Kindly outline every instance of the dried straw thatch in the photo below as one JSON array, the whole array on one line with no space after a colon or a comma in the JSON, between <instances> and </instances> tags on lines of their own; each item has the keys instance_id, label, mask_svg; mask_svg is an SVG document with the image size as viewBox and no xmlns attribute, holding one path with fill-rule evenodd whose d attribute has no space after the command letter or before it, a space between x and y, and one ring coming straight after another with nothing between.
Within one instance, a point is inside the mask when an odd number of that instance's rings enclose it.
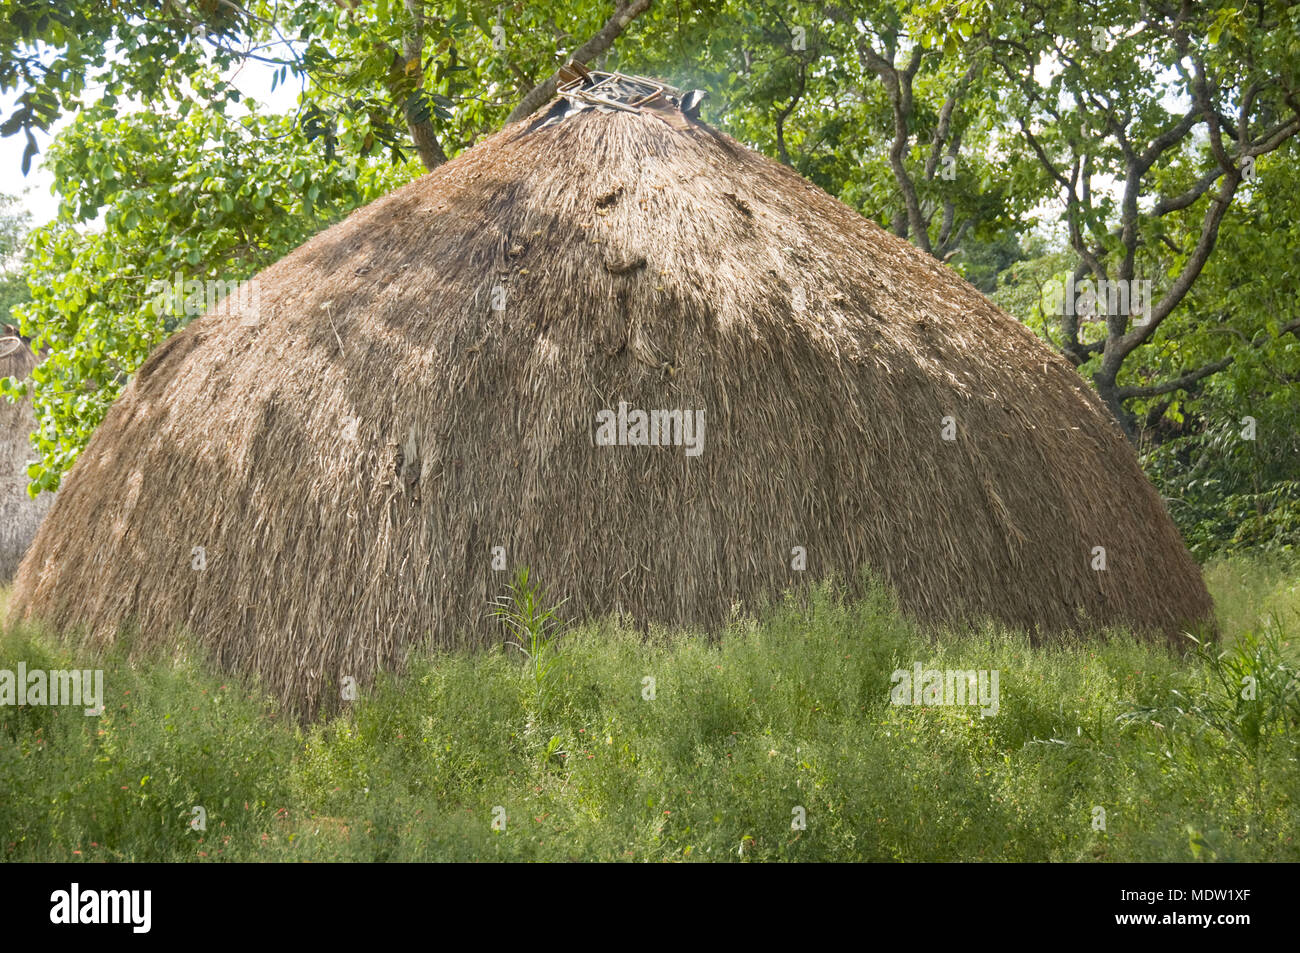
<instances>
[{"instance_id":1,"label":"dried straw thatch","mask_svg":"<svg viewBox=\"0 0 1300 953\"><path fill-rule=\"evenodd\" d=\"M34 501L27 493L28 479L26 468L32 454L30 436L36 426L29 399L13 403L0 397L0 584L6 584L12 579L52 500L51 494L43 493ZM13 328L6 326L0 330L0 377L26 378L39 360Z\"/></svg>"},{"instance_id":2,"label":"dried straw thatch","mask_svg":"<svg viewBox=\"0 0 1300 953\"><path fill-rule=\"evenodd\" d=\"M1207 616L1211 600L1171 521L1117 427L1074 369L945 266L873 224L789 170L703 125L641 112L587 110L552 124L517 122L434 172L349 216L258 276L259 311L203 317L166 342L147 360L80 457L20 572L10 618L34 616L107 639L122 622L138 624L142 646L186 628L227 668L254 673L301 713L337 697L336 684L398 664L412 646L478 644L502 638L486 611L510 575L493 568L494 546L511 566L528 565L571 616L623 611L638 619L714 626L738 602L869 564L895 589L904 610L924 620L955 621L987 616L1049 634L1077 628L1082 617L1175 637L1183 623ZM706 410L703 453L691 457L681 446L597 446L597 414L624 401L632 408ZM806 549L806 571L792 571L793 548ZM1094 547L1105 547L1106 571L1093 570ZM956 440L943 440L943 417L954 417Z\"/></svg>"}]
</instances>

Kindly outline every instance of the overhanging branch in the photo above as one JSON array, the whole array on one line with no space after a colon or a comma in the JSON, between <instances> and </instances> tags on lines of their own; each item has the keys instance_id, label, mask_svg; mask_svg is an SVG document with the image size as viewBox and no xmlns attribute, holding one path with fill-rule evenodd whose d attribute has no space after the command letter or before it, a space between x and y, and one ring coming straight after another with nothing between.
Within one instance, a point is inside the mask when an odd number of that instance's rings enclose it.
<instances>
[{"instance_id":1,"label":"overhanging branch","mask_svg":"<svg viewBox=\"0 0 1300 953\"><path fill-rule=\"evenodd\" d=\"M567 60L584 65L609 50L615 41L637 17L650 8L652 0L632 0L616 9L614 14L599 31L573 53ZM506 125L529 116L554 96L559 82L559 71L557 70L527 93L506 119Z\"/></svg>"}]
</instances>

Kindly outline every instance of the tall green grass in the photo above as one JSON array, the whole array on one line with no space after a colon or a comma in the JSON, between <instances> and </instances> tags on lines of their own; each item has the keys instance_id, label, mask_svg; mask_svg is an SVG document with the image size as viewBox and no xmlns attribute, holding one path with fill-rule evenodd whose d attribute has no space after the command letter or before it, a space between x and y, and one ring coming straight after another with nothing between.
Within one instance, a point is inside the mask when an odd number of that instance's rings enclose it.
<instances>
[{"instance_id":1,"label":"tall green grass","mask_svg":"<svg viewBox=\"0 0 1300 953\"><path fill-rule=\"evenodd\" d=\"M213 674L190 658L104 659L108 710L98 719L76 709L0 708L0 857L9 860L1028 860L1033 861L1300 860L1300 772L1294 680L1300 607L1297 572L1285 566L1239 559L1209 567L1225 642L1180 655L1113 632L1086 644L1034 650L1024 635L990 627L976 634L932 637L902 620L883 591L847 604L828 586L734 622L716 638L656 630L646 638L607 621L520 644L535 650L437 654L376 685L339 717L305 729L287 721L250 686ZM999 712L984 719L974 707L892 706L891 671L923 667L1000 671ZM0 639L0 668L62 668L75 660L57 639L25 628ZM1240 697L1235 678L1256 678L1258 704ZM522 618L538 619L546 607L524 603ZM194 807L206 811L206 830L193 829Z\"/></svg>"}]
</instances>

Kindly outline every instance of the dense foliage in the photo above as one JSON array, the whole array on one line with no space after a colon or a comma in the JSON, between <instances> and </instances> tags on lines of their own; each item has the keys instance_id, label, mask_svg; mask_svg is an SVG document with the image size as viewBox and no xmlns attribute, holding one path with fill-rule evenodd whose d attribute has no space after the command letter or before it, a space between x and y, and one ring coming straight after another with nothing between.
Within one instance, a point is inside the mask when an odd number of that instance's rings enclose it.
<instances>
[{"instance_id":1,"label":"dense foliage","mask_svg":"<svg viewBox=\"0 0 1300 953\"><path fill-rule=\"evenodd\" d=\"M157 343L205 309L179 296L160 301L158 283L185 288L185 282L237 282L251 276L345 212L386 192L406 174L403 169L359 162L341 153L330 159L296 141L291 117L264 115L248 101L237 118L212 110L147 111L120 117L104 107L87 108L60 137L46 159L62 199L59 217L29 236L27 274L32 300L16 312L50 354L34 373L34 395L41 428L34 440L40 459L31 469L34 489L54 489L130 375Z\"/></svg>"}]
</instances>

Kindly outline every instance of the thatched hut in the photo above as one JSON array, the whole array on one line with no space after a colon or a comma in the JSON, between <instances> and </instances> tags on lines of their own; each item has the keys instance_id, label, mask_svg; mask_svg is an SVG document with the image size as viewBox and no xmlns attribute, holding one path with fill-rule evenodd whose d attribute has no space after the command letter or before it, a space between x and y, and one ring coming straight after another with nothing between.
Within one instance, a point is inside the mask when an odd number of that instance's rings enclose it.
<instances>
[{"instance_id":1,"label":"thatched hut","mask_svg":"<svg viewBox=\"0 0 1300 953\"><path fill-rule=\"evenodd\" d=\"M29 480L26 470L33 453L29 439L35 428L35 421L29 398L14 403L0 396L0 585L6 584L12 579L52 500L51 494L45 493L33 500L27 492ZM39 360L14 327L0 326L0 378L12 377L25 380Z\"/></svg>"},{"instance_id":2,"label":"thatched hut","mask_svg":"<svg viewBox=\"0 0 1300 953\"><path fill-rule=\"evenodd\" d=\"M439 169L356 212L258 275L253 302L197 320L157 349L135 375L71 471L17 578L10 618L34 616L105 639L130 622L146 647L184 628L229 669L255 674L301 713L333 702L340 681L397 665L412 646L481 644L502 638L487 609L519 564L529 566L571 617L620 612L639 620L715 626L732 607L831 574L850 579L867 563L892 586L907 613L942 623L990 617L1046 635L1113 623L1169 638L1211 610L1201 576L1119 429L1073 368L944 265L861 216L791 171L673 108L586 108L571 96L537 118L512 124ZM683 411L654 418L666 438L647 446L638 411ZM682 432L692 411L697 452Z\"/></svg>"}]
</instances>

